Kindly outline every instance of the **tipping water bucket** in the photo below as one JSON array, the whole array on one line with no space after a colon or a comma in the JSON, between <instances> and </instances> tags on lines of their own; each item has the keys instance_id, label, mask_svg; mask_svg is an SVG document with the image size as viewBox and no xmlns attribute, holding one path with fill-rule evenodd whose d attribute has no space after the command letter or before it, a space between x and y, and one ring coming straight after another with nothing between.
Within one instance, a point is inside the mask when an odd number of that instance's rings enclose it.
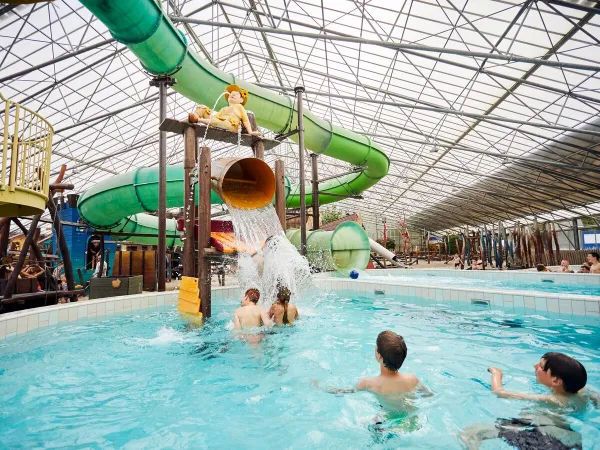
<instances>
[{"instance_id":1,"label":"tipping water bucket","mask_svg":"<svg viewBox=\"0 0 600 450\"><path fill-rule=\"evenodd\" d=\"M275 192L275 177L273 172L265 162L257 158L224 158L212 161L211 166L212 170L211 177L212 189L228 204L241 209L255 209L263 207L271 203Z\"/></svg>"}]
</instances>

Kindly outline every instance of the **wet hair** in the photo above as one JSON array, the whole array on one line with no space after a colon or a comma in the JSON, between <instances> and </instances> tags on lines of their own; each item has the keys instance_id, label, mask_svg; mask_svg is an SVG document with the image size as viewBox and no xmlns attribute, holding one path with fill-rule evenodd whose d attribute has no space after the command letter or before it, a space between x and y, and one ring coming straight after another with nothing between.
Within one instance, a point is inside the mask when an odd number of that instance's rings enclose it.
<instances>
[{"instance_id":1,"label":"wet hair","mask_svg":"<svg viewBox=\"0 0 600 450\"><path fill-rule=\"evenodd\" d=\"M597 260L599 260L600 259L600 255L596 252L591 252L588 254Z\"/></svg>"},{"instance_id":2,"label":"wet hair","mask_svg":"<svg viewBox=\"0 0 600 450\"><path fill-rule=\"evenodd\" d=\"M277 301L284 307L283 322L284 325L289 324L289 321L287 317L288 305L291 296L291 292L287 287L282 285L278 285Z\"/></svg>"},{"instance_id":3,"label":"wet hair","mask_svg":"<svg viewBox=\"0 0 600 450\"><path fill-rule=\"evenodd\" d=\"M401 367L407 355L407 348L403 337L387 329L379 334L376 341L377 351L381 356L383 360L383 365L389 370L394 371L398 371Z\"/></svg>"},{"instance_id":4,"label":"wet hair","mask_svg":"<svg viewBox=\"0 0 600 450\"><path fill-rule=\"evenodd\" d=\"M537 271L540 272L544 271L547 268L542 264L537 264L536 267Z\"/></svg>"},{"instance_id":5,"label":"wet hair","mask_svg":"<svg viewBox=\"0 0 600 450\"><path fill-rule=\"evenodd\" d=\"M251 288L245 292L245 296L247 296L252 303L256 304L260 298L260 292L257 290L259 289Z\"/></svg>"},{"instance_id":6,"label":"wet hair","mask_svg":"<svg viewBox=\"0 0 600 450\"><path fill-rule=\"evenodd\" d=\"M541 357L546 361L543 369L546 373L549 369L552 376L559 378L563 383L563 387L566 392L574 394L583 388L587 382L587 373L585 367L578 361L573 358L561 353L555 352L548 352Z\"/></svg>"}]
</instances>

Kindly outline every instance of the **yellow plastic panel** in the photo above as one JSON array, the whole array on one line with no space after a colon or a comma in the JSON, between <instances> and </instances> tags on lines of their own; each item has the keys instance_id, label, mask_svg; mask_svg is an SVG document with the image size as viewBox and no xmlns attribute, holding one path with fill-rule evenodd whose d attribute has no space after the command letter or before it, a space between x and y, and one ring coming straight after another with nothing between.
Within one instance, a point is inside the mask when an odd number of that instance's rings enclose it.
<instances>
[{"instance_id":1,"label":"yellow plastic panel","mask_svg":"<svg viewBox=\"0 0 600 450\"><path fill-rule=\"evenodd\" d=\"M202 316L200 309L201 301L199 297L198 278L192 277L187 277L183 276L181 281L178 300L178 310L184 313Z\"/></svg>"}]
</instances>

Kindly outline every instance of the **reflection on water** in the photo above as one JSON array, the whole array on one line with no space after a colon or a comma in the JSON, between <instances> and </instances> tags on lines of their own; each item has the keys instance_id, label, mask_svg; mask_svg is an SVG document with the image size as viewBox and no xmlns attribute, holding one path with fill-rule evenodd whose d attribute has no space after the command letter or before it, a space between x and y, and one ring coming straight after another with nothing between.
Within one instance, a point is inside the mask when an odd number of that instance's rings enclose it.
<instances>
[{"instance_id":1,"label":"reflection on water","mask_svg":"<svg viewBox=\"0 0 600 450\"><path fill-rule=\"evenodd\" d=\"M493 425L497 420L524 417L524 408L532 408L528 402L501 400L490 393L488 366L501 367L507 390L542 393L546 391L534 381L533 365L546 351L559 351L574 356L586 366L590 388L600 389L600 331L598 324L576 317L519 316L503 311L434 303L403 297L373 297L347 292L308 293L300 300L308 312L293 326L267 330L258 345L239 340L228 325L240 299L215 300L213 318L200 328L187 328L177 313L168 307L87 321L71 322L0 341L0 395L2 399L0 441L5 448L47 446L63 447L214 448L368 448L459 449L457 434L466 427L481 423ZM404 410L393 413L375 396L365 392L334 396L313 388L310 380L317 379L323 385L347 388L354 386L359 379L379 373L374 353L376 335L386 328L404 335L409 352L402 371L414 373L435 395L411 399ZM581 436L586 450L600 441L600 415L597 409L586 407L578 411L535 411L535 414L556 414Z\"/></svg>"}]
</instances>

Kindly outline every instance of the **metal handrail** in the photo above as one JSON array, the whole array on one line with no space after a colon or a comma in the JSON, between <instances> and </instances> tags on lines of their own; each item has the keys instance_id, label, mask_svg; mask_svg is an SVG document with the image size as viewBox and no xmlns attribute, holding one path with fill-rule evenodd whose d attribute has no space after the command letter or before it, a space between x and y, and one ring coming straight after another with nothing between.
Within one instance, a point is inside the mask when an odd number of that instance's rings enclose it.
<instances>
[{"instance_id":1,"label":"metal handrail","mask_svg":"<svg viewBox=\"0 0 600 450\"><path fill-rule=\"evenodd\" d=\"M0 190L9 192L22 191L41 194L47 198L49 190L50 165L54 130L51 124L40 115L28 108L14 101L7 99L0 93L0 121L3 131L1 154Z\"/></svg>"}]
</instances>

